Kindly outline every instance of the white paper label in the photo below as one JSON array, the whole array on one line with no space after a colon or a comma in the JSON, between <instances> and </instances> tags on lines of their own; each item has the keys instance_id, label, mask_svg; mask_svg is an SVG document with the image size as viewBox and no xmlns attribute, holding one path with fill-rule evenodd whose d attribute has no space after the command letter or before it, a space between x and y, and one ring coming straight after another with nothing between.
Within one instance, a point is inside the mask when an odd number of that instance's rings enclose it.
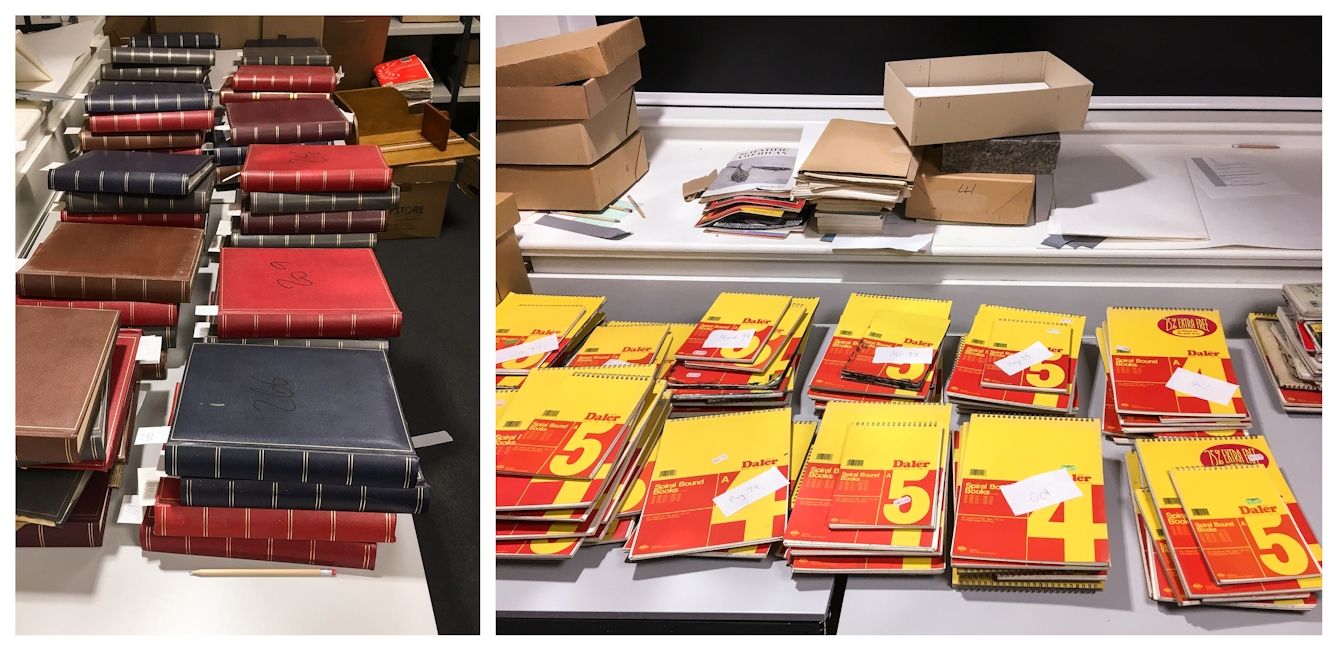
<instances>
[{"instance_id":1,"label":"white paper label","mask_svg":"<svg viewBox=\"0 0 1338 651\"><path fill-rule=\"evenodd\" d=\"M76 135L81 132L82 128L78 126L71 126L66 128L64 132L66 135Z\"/></svg>"},{"instance_id":2,"label":"white paper label","mask_svg":"<svg viewBox=\"0 0 1338 651\"><path fill-rule=\"evenodd\" d=\"M603 363L602 366L607 367L627 366L631 366L632 364L619 359L610 359Z\"/></svg>"},{"instance_id":3,"label":"white paper label","mask_svg":"<svg viewBox=\"0 0 1338 651\"><path fill-rule=\"evenodd\" d=\"M909 496L904 496L892 501L892 505L899 507L912 501L912 498Z\"/></svg>"},{"instance_id":4,"label":"white paper label","mask_svg":"<svg viewBox=\"0 0 1338 651\"><path fill-rule=\"evenodd\" d=\"M417 449L443 443L451 442L454 439L444 430L410 437L413 448Z\"/></svg>"},{"instance_id":5,"label":"white paper label","mask_svg":"<svg viewBox=\"0 0 1338 651\"><path fill-rule=\"evenodd\" d=\"M1190 162L1196 181L1211 198L1227 198L1292 194L1296 194L1296 190L1276 174L1260 166L1253 159L1242 156L1207 156L1203 157L1190 157Z\"/></svg>"},{"instance_id":6,"label":"white paper label","mask_svg":"<svg viewBox=\"0 0 1338 651\"><path fill-rule=\"evenodd\" d=\"M743 348L749 345L755 333L755 329L743 329L741 330L715 330L710 333L701 347L711 349L730 348Z\"/></svg>"},{"instance_id":7,"label":"white paper label","mask_svg":"<svg viewBox=\"0 0 1338 651\"><path fill-rule=\"evenodd\" d=\"M195 306L195 316L217 316L219 311L219 306L215 305L199 305Z\"/></svg>"},{"instance_id":8,"label":"white paper label","mask_svg":"<svg viewBox=\"0 0 1338 651\"><path fill-rule=\"evenodd\" d=\"M26 150L27 146L27 140L17 140L15 147L15 154L20 153Z\"/></svg>"},{"instance_id":9,"label":"white paper label","mask_svg":"<svg viewBox=\"0 0 1338 651\"><path fill-rule=\"evenodd\" d=\"M154 364L158 363L161 355L162 345L163 341L162 336L154 335L147 335L140 338L136 356L136 362Z\"/></svg>"},{"instance_id":10,"label":"white paper label","mask_svg":"<svg viewBox=\"0 0 1338 651\"><path fill-rule=\"evenodd\" d=\"M1206 376L1180 367L1176 369L1172 376L1167 382L1165 386L1178 392L1219 404L1229 405L1238 385Z\"/></svg>"},{"instance_id":11,"label":"white paper label","mask_svg":"<svg viewBox=\"0 0 1338 651\"><path fill-rule=\"evenodd\" d=\"M711 460L713 464L717 464L727 459L729 454L723 454Z\"/></svg>"},{"instance_id":12,"label":"white paper label","mask_svg":"<svg viewBox=\"0 0 1338 651\"><path fill-rule=\"evenodd\" d=\"M559 340L557 334L552 334L540 339L525 343L497 350L496 359L497 364L555 350L559 348Z\"/></svg>"},{"instance_id":13,"label":"white paper label","mask_svg":"<svg viewBox=\"0 0 1338 651\"><path fill-rule=\"evenodd\" d=\"M788 486L789 480L777 467L773 466L746 483L736 485L724 493L714 498L714 502L726 517L730 517L750 504L773 494L782 487Z\"/></svg>"},{"instance_id":14,"label":"white paper label","mask_svg":"<svg viewBox=\"0 0 1338 651\"><path fill-rule=\"evenodd\" d=\"M213 130L220 131L228 131L230 128L228 124L224 123L225 124L216 125Z\"/></svg>"},{"instance_id":15,"label":"white paper label","mask_svg":"<svg viewBox=\"0 0 1338 651\"><path fill-rule=\"evenodd\" d=\"M202 339L209 335L210 325L208 322L198 322L194 324L194 330L193 337L196 339Z\"/></svg>"},{"instance_id":16,"label":"white paper label","mask_svg":"<svg viewBox=\"0 0 1338 651\"><path fill-rule=\"evenodd\" d=\"M1254 454L1250 454L1246 456L1247 460L1256 463L1262 462L1266 458L1261 454L1256 453Z\"/></svg>"},{"instance_id":17,"label":"white paper label","mask_svg":"<svg viewBox=\"0 0 1338 651\"><path fill-rule=\"evenodd\" d=\"M156 427L139 427L134 441L134 445L139 445L162 444L167 442L170 432L170 426L158 426Z\"/></svg>"},{"instance_id":18,"label":"white paper label","mask_svg":"<svg viewBox=\"0 0 1338 651\"><path fill-rule=\"evenodd\" d=\"M165 474L165 450L160 448L156 465L156 469L161 473Z\"/></svg>"},{"instance_id":19,"label":"white paper label","mask_svg":"<svg viewBox=\"0 0 1338 651\"><path fill-rule=\"evenodd\" d=\"M141 506L150 506L156 503L156 497L160 480L163 475L154 467L137 467L138 495Z\"/></svg>"},{"instance_id":20,"label":"white paper label","mask_svg":"<svg viewBox=\"0 0 1338 651\"><path fill-rule=\"evenodd\" d=\"M873 363L878 364L929 364L933 362L933 349L920 347L877 347L874 352Z\"/></svg>"},{"instance_id":21,"label":"white paper label","mask_svg":"<svg viewBox=\"0 0 1338 651\"><path fill-rule=\"evenodd\" d=\"M1027 348L1014 354L1001 359L995 362L996 366L1010 376L1014 375L1033 365L1045 360L1052 356L1052 352L1039 342L1036 342Z\"/></svg>"},{"instance_id":22,"label":"white paper label","mask_svg":"<svg viewBox=\"0 0 1338 651\"><path fill-rule=\"evenodd\" d=\"M41 167L41 171L49 171L60 167L65 163L59 162L53 162L42 168Z\"/></svg>"},{"instance_id":23,"label":"white paper label","mask_svg":"<svg viewBox=\"0 0 1338 651\"><path fill-rule=\"evenodd\" d=\"M120 510L117 519L117 523L140 525L143 520L143 508L138 495L125 495L122 499Z\"/></svg>"},{"instance_id":24,"label":"white paper label","mask_svg":"<svg viewBox=\"0 0 1338 651\"><path fill-rule=\"evenodd\" d=\"M1001 487L1001 491L1014 515L1019 516L1049 506L1058 504L1081 496L1081 491L1067 470L1061 468L1032 476L1023 480Z\"/></svg>"}]
</instances>

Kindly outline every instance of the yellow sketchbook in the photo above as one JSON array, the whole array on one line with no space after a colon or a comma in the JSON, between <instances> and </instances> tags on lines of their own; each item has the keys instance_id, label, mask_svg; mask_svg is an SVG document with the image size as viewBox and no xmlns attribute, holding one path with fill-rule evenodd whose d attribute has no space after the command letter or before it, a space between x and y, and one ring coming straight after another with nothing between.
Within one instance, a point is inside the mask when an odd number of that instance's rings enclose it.
<instances>
[{"instance_id":1,"label":"yellow sketchbook","mask_svg":"<svg viewBox=\"0 0 1338 651\"><path fill-rule=\"evenodd\" d=\"M871 423L856 423L848 429L840 458L840 468L828 515L828 526L833 529L921 529L939 527L938 516L941 510L944 442L946 429L942 423L931 421L886 421Z\"/></svg>"},{"instance_id":2,"label":"yellow sketchbook","mask_svg":"<svg viewBox=\"0 0 1338 651\"><path fill-rule=\"evenodd\" d=\"M1071 364L1073 346L1075 342L1072 327L1066 325L1013 319L1000 319L995 322L992 328L980 385L994 388L1053 393L1070 393L1073 379L1068 372ZM1037 343L1051 352L1050 357L1037 362L1018 372L1010 374L995 362L1027 349Z\"/></svg>"},{"instance_id":3,"label":"yellow sketchbook","mask_svg":"<svg viewBox=\"0 0 1338 651\"><path fill-rule=\"evenodd\" d=\"M791 297L785 296L725 292L719 295L690 335L680 345L674 354L676 359L689 365L716 366L727 368L750 365L757 361L765 344L791 304Z\"/></svg>"},{"instance_id":4,"label":"yellow sketchbook","mask_svg":"<svg viewBox=\"0 0 1338 651\"><path fill-rule=\"evenodd\" d=\"M656 356L669 332L668 326L662 325L640 325L616 326L604 325L596 328L581 346L580 350L566 363L567 367L586 367L619 366L630 364L654 364Z\"/></svg>"},{"instance_id":5,"label":"yellow sketchbook","mask_svg":"<svg viewBox=\"0 0 1338 651\"><path fill-rule=\"evenodd\" d=\"M1138 414L1207 417L1247 418L1248 413L1239 387L1234 390L1226 404L1170 388L1167 384L1181 370L1232 384L1239 384L1231 361L1220 314L1215 310L1168 308L1113 308L1108 308L1103 333L1106 338L1106 354L1110 356L1109 376L1112 382L1118 411Z\"/></svg>"}]
</instances>

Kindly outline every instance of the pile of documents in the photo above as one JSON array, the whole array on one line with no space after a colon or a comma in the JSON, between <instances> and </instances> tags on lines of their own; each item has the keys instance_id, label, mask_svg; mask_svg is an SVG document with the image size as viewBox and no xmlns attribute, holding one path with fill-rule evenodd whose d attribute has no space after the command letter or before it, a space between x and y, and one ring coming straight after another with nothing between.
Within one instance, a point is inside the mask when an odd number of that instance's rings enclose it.
<instances>
[{"instance_id":1,"label":"pile of documents","mask_svg":"<svg viewBox=\"0 0 1338 651\"><path fill-rule=\"evenodd\" d=\"M1225 440L1194 438L1136 441L1134 450L1124 456L1137 521L1141 555L1149 599L1183 606L1205 604L1269 610L1312 610L1317 604L1315 593L1320 590L1322 550L1264 437L1255 436Z\"/></svg>"},{"instance_id":2,"label":"pile of documents","mask_svg":"<svg viewBox=\"0 0 1338 651\"><path fill-rule=\"evenodd\" d=\"M373 71L377 82L381 86L388 86L396 88L404 95L410 106L427 103L431 100L431 94L435 81L426 66L416 54L383 63L374 67Z\"/></svg>"},{"instance_id":3,"label":"pile of documents","mask_svg":"<svg viewBox=\"0 0 1338 651\"><path fill-rule=\"evenodd\" d=\"M1283 292L1287 304L1278 307L1275 315L1250 313L1248 327L1284 410L1299 413L1322 413L1322 288L1320 283L1284 285Z\"/></svg>"},{"instance_id":4,"label":"pile of documents","mask_svg":"<svg viewBox=\"0 0 1338 651\"><path fill-rule=\"evenodd\" d=\"M817 410L822 411L833 401L877 403L894 401L937 402L942 373L942 347L950 319L951 301L856 294L852 293L840 318L830 343L822 353L815 373L807 391Z\"/></svg>"},{"instance_id":5,"label":"pile of documents","mask_svg":"<svg viewBox=\"0 0 1338 651\"><path fill-rule=\"evenodd\" d=\"M572 557L581 546L625 541L638 511L634 504L646 497L646 483L642 473L668 413L668 395L653 365L624 365L601 368L536 368L519 389L498 389L496 427L496 557L554 561Z\"/></svg>"},{"instance_id":6,"label":"pile of documents","mask_svg":"<svg viewBox=\"0 0 1338 651\"><path fill-rule=\"evenodd\" d=\"M722 292L699 322L675 343L672 366L667 375L675 415L730 412L751 409L790 406L799 366L819 299L773 295L745 294Z\"/></svg>"},{"instance_id":7,"label":"pile of documents","mask_svg":"<svg viewBox=\"0 0 1338 651\"><path fill-rule=\"evenodd\" d=\"M1226 430L1248 430L1252 421L1241 392L1226 341L1222 319L1216 310L1165 308L1140 308L1110 307L1103 324L1096 332L1105 368L1107 404L1103 418L1103 430L1117 440L1171 433L1177 436L1219 434Z\"/></svg>"},{"instance_id":8,"label":"pile of documents","mask_svg":"<svg viewBox=\"0 0 1338 651\"><path fill-rule=\"evenodd\" d=\"M881 234L888 214L894 206L908 198L920 160L920 150L911 148L895 125L833 119L827 125L799 168L792 194L793 200L805 200L815 205L816 230L822 234Z\"/></svg>"},{"instance_id":9,"label":"pile of documents","mask_svg":"<svg viewBox=\"0 0 1338 651\"><path fill-rule=\"evenodd\" d=\"M1102 442L1098 420L987 414L979 414L961 426L959 468L955 501L955 520L951 544L952 586L961 589L1091 592L1104 589L1110 562L1103 475Z\"/></svg>"},{"instance_id":10,"label":"pile of documents","mask_svg":"<svg viewBox=\"0 0 1338 651\"><path fill-rule=\"evenodd\" d=\"M700 200L705 206L702 216L695 226L709 232L782 239L792 232L803 232L813 208L804 200L790 198L795 185L794 172L798 150L794 148L761 148L738 153L711 181L709 185L700 195Z\"/></svg>"},{"instance_id":11,"label":"pile of documents","mask_svg":"<svg viewBox=\"0 0 1338 651\"><path fill-rule=\"evenodd\" d=\"M793 465L802 464L784 537L785 552L794 573L889 574L943 574L944 550L950 470L952 405L934 404L865 404L842 402L830 406L804 459L792 458Z\"/></svg>"},{"instance_id":12,"label":"pile of documents","mask_svg":"<svg viewBox=\"0 0 1338 651\"><path fill-rule=\"evenodd\" d=\"M606 297L567 296L511 293L496 308L496 373L499 386L518 387L532 370L559 366L574 353L591 333L605 318L600 310Z\"/></svg>"},{"instance_id":13,"label":"pile of documents","mask_svg":"<svg viewBox=\"0 0 1338 651\"><path fill-rule=\"evenodd\" d=\"M1063 415L1075 415L1079 407L1076 378L1085 316L1044 312L983 304L977 312L970 331L961 341L953 371L944 393L964 412L1009 412Z\"/></svg>"}]
</instances>

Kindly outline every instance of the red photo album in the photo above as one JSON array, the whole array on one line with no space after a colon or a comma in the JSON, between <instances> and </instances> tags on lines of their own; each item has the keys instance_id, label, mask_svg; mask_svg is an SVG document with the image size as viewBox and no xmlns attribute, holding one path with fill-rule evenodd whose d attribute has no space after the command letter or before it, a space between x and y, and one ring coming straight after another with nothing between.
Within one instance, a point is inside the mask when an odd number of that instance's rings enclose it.
<instances>
[{"instance_id":1,"label":"red photo album","mask_svg":"<svg viewBox=\"0 0 1338 651\"><path fill-rule=\"evenodd\" d=\"M257 144L249 147L241 172L240 187L247 192L377 192L389 190L391 183L391 169L387 166L379 148L374 145L341 145Z\"/></svg>"}]
</instances>

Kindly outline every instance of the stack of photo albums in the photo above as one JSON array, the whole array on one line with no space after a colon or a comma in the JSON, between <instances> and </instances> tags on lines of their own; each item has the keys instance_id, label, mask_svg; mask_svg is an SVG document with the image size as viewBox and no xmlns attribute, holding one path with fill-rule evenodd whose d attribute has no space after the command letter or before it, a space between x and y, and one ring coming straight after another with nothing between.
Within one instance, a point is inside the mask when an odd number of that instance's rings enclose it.
<instances>
[{"instance_id":1,"label":"stack of photo albums","mask_svg":"<svg viewBox=\"0 0 1338 651\"><path fill-rule=\"evenodd\" d=\"M213 63L220 38L215 34L158 34L133 36L129 46L111 48L111 63L103 65L101 79L84 99L88 120L79 137L81 151L108 150L149 150L199 154L215 123L207 76Z\"/></svg>"}]
</instances>

